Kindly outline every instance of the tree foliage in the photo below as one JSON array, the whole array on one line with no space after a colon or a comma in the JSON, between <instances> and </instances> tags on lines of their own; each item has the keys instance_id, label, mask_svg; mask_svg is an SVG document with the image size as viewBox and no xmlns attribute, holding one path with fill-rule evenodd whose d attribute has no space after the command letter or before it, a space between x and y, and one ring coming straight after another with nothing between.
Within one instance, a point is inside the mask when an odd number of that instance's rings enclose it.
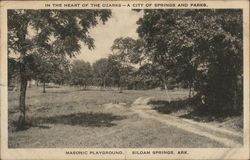
<instances>
[{"instance_id":1,"label":"tree foliage","mask_svg":"<svg viewBox=\"0 0 250 160\"><path fill-rule=\"evenodd\" d=\"M72 57L79 53L80 47L80 41L84 43L89 49L94 49L94 40L89 34L89 29L97 25L99 18L103 23L107 21L111 14L111 10L31 10L18 9L14 10L8 10L8 45L9 53L15 53L20 55L19 61L20 65L20 79L21 83L20 92L20 103L19 107L21 112L19 122L21 127L25 121L25 99L28 76L29 72L26 71L27 66L26 57L36 52L40 54L41 53L51 54L63 56L67 56Z\"/></svg>"},{"instance_id":2,"label":"tree foliage","mask_svg":"<svg viewBox=\"0 0 250 160\"><path fill-rule=\"evenodd\" d=\"M182 82L186 83L197 91L200 96L204 96L205 98L206 109L215 111L222 110L238 110L239 107L242 100L241 93L241 86L237 85L237 82L242 75L243 66L242 55L242 10L144 10L144 16L139 19L137 23L139 26L137 30L140 38L145 42L146 51L144 53L152 63L159 67L165 77L172 77L178 82Z\"/></svg>"},{"instance_id":3,"label":"tree foliage","mask_svg":"<svg viewBox=\"0 0 250 160\"><path fill-rule=\"evenodd\" d=\"M131 83L132 80L133 82L133 74L135 70L133 66L132 67L132 63L137 63L141 61L142 60L140 56L137 53L141 52L142 46L140 46L140 41L134 40L134 39L129 37L123 38L122 37L120 38L115 39L111 48L111 49L113 53L110 57L110 59L111 59L119 65L117 68L118 68L119 84L121 91L119 92L122 92L122 87L126 84Z\"/></svg>"},{"instance_id":4,"label":"tree foliage","mask_svg":"<svg viewBox=\"0 0 250 160\"><path fill-rule=\"evenodd\" d=\"M79 87L84 86L85 90L88 85L92 84L92 80L93 74L92 68L89 62L86 62L82 60L74 60L71 66L71 84L81 86Z\"/></svg>"}]
</instances>

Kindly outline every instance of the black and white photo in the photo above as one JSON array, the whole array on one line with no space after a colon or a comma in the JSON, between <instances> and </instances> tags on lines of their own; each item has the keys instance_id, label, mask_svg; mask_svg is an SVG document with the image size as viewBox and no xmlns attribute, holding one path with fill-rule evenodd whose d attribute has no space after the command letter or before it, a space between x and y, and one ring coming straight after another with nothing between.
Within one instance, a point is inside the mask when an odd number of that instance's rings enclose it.
<instances>
[{"instance_id":1,"label":"black and white photo","mask_svg":"<svg viewBox=\"0 0 250 160\"><path fill-rule=\"evenodd\" d=\"M69 156L76 155L81 156L88 155L91 160L91 155L124 155L129 154L135 156L163 156L176 158L193 156L189 149L212 149L213 151L227 149L219 158L224 158L228 155L233 155L234 150L244 150L249 144L249 137L246 126L249 97L248 88L249 66L246 71L246 62L244 58L249 57L249 51L245 51L246 28L249 23L244 22L246 10L240 7L232 8L208 8L208 4L192 4L194 8L174 8L157 7L162 6L173 7L158 2L152 3L153 8L141 7L146 5L142 3L130 8L125 3L119 4L110 2L110 7L88 9L80 8L81 3L72 5L78 9L38 8L5 8L6 22L6 96L6 110L6 127L7 138L5 143L8 150L23 149L66 149L64 154Z\"/></svg>"}]
</instances>

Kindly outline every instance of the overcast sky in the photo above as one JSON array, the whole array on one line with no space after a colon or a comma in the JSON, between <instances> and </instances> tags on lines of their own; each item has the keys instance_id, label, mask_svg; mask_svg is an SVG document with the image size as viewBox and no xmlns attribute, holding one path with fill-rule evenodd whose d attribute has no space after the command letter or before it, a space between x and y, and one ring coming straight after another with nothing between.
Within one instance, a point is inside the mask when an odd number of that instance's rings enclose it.
<instances>
[{"instance_id":1,"label":"overcast sky","mask_svg":"<svg viewBox=\"0 0 250 160\"><path fill-rule=\"evenodd\" d=\"M95 27L90 30L90 34L93 39L94 37L96 48L93 50L89 50L86 46L82 45L82 48L80 54L75 58L80 59L92 63L101 58L107 57L107 56L112 53L110 49L115 39L121 37L126 37L128 36L136 39L138 36L136 32L137 27L136 22L142 15L142 13L135 12L131 10L125 9L114 10L116 9L112 10L112 16L103 26L102 22Z\"/></svg>"}]
</instances>

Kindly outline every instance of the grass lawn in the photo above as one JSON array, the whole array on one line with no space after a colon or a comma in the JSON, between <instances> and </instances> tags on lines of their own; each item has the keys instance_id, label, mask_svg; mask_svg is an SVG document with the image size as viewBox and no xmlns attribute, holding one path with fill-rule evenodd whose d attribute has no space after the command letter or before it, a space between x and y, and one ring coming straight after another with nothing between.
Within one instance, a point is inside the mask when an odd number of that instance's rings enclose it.
<instances>
[{"instance_id":1,"label":"grass lawn","mask_svg":"<svg viewBox=\"0 0 250 160\"><path fill-rule=\"evenodd\" d=\"M117 91L112 91L84 90L80 91L75 88L68 87L54 88L48 88L46 93L42 93L42 88L33 88L28 88L26 100L27 108L27 120L30 124L29 129L18 131L15 128L15 124L18 118L18 93L14 92L9 92L8 99L9 97L9 139L8 143L10 148L72 148L76 147L83 148L147 148L154 148L161 147L165 148L206 147L223 147L223 145L217 142L174 127L165 125L155 120L143 118L130 110L130 104L140 97L154 97L157 99L168 99L164 91L156 90L142 90L138 91L132 90L125 90L122 94ZM175 99L180 99L187 96L187 92L183 91L175 91L170 95ZM109 108L102 105L109 103L120 103L125 107L119 108Z\"/></svg>"}]
</instances>

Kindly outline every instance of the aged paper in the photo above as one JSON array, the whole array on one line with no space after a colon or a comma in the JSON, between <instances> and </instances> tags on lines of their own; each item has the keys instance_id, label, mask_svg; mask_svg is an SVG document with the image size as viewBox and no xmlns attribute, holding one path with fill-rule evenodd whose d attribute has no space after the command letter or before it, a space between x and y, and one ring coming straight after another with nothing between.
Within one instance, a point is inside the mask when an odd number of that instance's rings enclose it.
<instances>
[{"instance_id":1,"label":"aged paper","mask_svg":"<svg viewBox=\"0 0 250 160\"><path fill-rule=\"evenodd\" d=\"M249 1L245 0L237 1L131 1L1 1L1 52L0 61L1 121L1 159L249 159L249 29ZM112 83L107 90L105 81L101 85L102 93L111 92L115 94L106 97L101 94L95 97L91 94L96 91L96 84L91 84L87 92L85 84L74 87L64 84L60 84L59 88L54 90L47 87L47 93L41 94L43 86L41 82L39 92L31 93L33 87L27 89L26 103L28 120L37 121L36 125L31 125L27 128L18 130L12 128L11 124L18 120L13 117L18 115L18 96L20 87L13 86L8 83L8 72L11 63L8 64L8 55L21 63L20 56L12 50L21 51L26 47L21 44L20 49L12 48L8 39L8 33L16 36L24 25L22 23L26 22L25 18L17 24L8 24L8 22L15 22L15 18L10 20L11 11L22 14L27 11L34 11L34 19L42 21L48 10L62 11L67 10L76 10L87 11L94 14L93 11L110 10L111 14L104 24L99 19L91 24L87 34L94 39L95 48L91 51L85 45L81 44L80 54L74 58L87 61L91 66L100 59L108 57L111 52L110 41L122 37L131 37L138 40L138 21L145 13L146 9L153 11L160 10L170 10L175 12L201 10L205 12L224 10L230 11L238 10L242 17L242 42L243 74L243 110L241 114L243 121L242 131L232 130L223 127L224 123L216 122L216 125L200 121L184 119L173 114L159 114L158 112L142 111L152 97L160 93L164 94L167 104L173 100L175 95L183 90L172 91L165 88L166 91L152 91L152 95L146 91L129 90L128 88L119 90L133 97L139 94L146 94L131 103L126 99L126 95L118 96L118 91L112 88ZM98 111L94 111L84 103L80 96L84 94L89 95L89 106L95 103ZM28 28L26 39L28 39L41 31ZM37 44L27 41L28 51L33 52ZM63 25L71 22L63 19L54 22ZM9 26L20 24L20 28L15 26L19 30L15 33ZM50 37L51 42L56 39L56 33L62 34L51 29L54 35ZM91 17L84 17L82 23L91 23ZM79 105L78 109L83 112L75 111L74 105ZM81 20L78 16L76 21L70 21L77 24ZM74 34L74 29L68 28L64 32L70 31ZM63 97L52 97L59 92ZM69 107L59 109L61 104ZM73 44L76 39L69 39ZM36 17L37 11L42 13ZM67 90L59 90L65 86ZM216 33L211 31L208 36ZM67 16L67 12L64 13L60 15ZM58 116L53 116L53 114L58 112ZM141 35L148 36L141 31ZM60 40L55 46L59 43L65 44ZM35 108L40 104L42 108ZM43 112L44 117L38 115ZM154 23L155 18L149 22ZM67 51L66 46L62 52ZM92 43L85 40L86 44ZM205 103L203 98L200 103ZM44 27L50 28L49 24ZM46 87L44 81L44 92ZM82 108L85 104L86 110ZM104 108L99 110L98 106ZM134 67L138 68L139 64ZM28 82L32 85L32 81ZM153 32L149 31L154 36Z\"/></svg>"}]
</instances>

